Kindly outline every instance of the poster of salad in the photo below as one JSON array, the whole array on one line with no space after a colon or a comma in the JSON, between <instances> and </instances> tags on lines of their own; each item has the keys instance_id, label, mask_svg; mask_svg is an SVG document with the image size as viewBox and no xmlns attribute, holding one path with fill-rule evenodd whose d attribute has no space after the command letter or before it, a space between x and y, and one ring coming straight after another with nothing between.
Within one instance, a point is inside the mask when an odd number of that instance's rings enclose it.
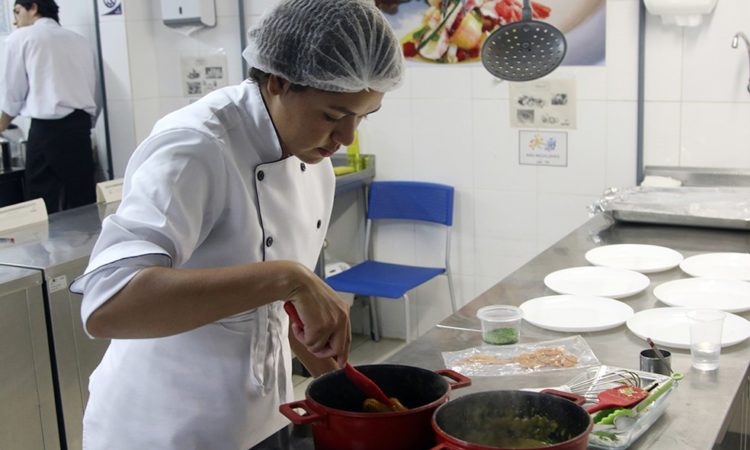
<instances>
[{"instance_id":1,"label":"poster of salad","mask_svg":"<svg viewBox=\"0 0 750 450\"><path fill-rule=\"evenodd\" d=\"M523 0L374 0L393 27L402 45L402 50L407 61L412 64L462 64L479 63L481 45L491 33L504 25L521 20ZM606 16L606 0L531 0L532 19L551 24L563 32L568 43L568 49L562 65L605 65Z\"/></svg>"}]
</instances>

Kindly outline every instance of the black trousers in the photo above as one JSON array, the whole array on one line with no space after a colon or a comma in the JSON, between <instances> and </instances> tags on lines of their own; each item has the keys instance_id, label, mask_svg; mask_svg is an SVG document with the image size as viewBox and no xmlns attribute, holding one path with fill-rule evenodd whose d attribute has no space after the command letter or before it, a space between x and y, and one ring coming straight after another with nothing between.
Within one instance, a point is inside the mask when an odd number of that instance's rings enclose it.
<instances>
[{"instance_id":1,"label":"black trousers","mask_svg":"<svg viewBox=\"0 0 750 450\"><path fill-rule=\"evenodd\" d=\"M44 198L48 214L95 202L95 170L90 136L91 124L91 116L83 110L76 110L64 118L52 120L32 119L28 138L25 173L27 199Z\"/></svg>"}]
</instances>

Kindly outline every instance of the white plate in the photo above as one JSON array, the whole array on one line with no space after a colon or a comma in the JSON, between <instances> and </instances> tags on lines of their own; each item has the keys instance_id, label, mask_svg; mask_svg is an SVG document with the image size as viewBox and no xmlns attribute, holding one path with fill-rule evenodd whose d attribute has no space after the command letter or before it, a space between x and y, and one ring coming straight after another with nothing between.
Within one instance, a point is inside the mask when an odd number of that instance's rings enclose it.
<instances>
[{"instance_id":1,"label":"white plate","mask_svg":"<svg viewBox=\"0 0 750 450\"><path fill-rule=\"evenodd\" d=\"M585 254L586 260L593 265L626 269L637 271L643 273L650 273L668 270L678 266L683 259L683 254L669 248L660 246L639 244L618 244L598 247L590 250Z\"/></svg>"},{"instance_id":2,"label":"white plate","mask_svg":"<svg viewBox=\"0 0 750 450\"><path fill-rule=\"evenodd\" d=\"M633 309L627 304L610 298L589 296L561 295L556 295L536 298L527 301L520 305L524 320L538 327L555 331L570 332L583 332L603 330L618 327L634 314Z\"/></svg>"},{"instance_id":3,"label":"white plate","mask_svg":"<svg viewBox=\"0 0 750 450\"><path fill-rule=\"evenodd\" d=\"M670 306L701 308L712 308L719 309L729 312L742 312L750 310L750 282L735 280L726 280L702 278L688 278L668 282L658 285L652 293L661 301Z\"/></svg>"},{"instance_id":4,"label":"white plate","mask_svg":"<svg viewBox=\"0 0 750 450\"><path fill-rule=\"evenodd\" d=\"M640 311L627 320L627 326L635 334L644 340L649 337L658 345L681 349L690 349L689 323L686 313L694 308L668 307L666 308L657 308ZM722 340L722 347L734 345L744 341L750 336L750 322L743 318L728 312L723 325Z\"/></svg>"},{"instance_id":5,"label":"white plate","mask_svg":"<svg viewBox=\"0 0 750 450\"><path fill-rule=\"evenodd\" d=\"M679 266L686 273L692 276L720 279L729 279L750 281L750 253L728 253L707 253L686 258Z\"/></svg>"},{"instance_id":6,"label":"white plate","mask_svg":"<svg viewBox=\"0 0 750 450\"><path fill-rule=\"evenodd\" d=\"M650 282L648 277L640 273L629 270L616 268L583 266L565 269L548 274L544 279L544 283L547 287L560 294L583 295L614 298L621 298L636 294L647 288Z\"/></svg>"}]
</instances>

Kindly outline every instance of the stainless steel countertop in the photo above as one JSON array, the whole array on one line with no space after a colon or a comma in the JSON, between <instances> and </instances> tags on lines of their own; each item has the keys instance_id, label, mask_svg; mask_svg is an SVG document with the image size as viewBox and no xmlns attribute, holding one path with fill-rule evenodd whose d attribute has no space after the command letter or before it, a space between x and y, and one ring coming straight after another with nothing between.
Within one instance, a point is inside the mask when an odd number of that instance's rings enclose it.
<instances>
[{"instance_id":1,"label":"stainless steel countertop","mask_svg":"<svg viewBox=\"0 0 750 450\"><path fill-rule=\"evenodd\" d=\"M612 224L602 216L596 216L446 319L440 324L479 329L479 322L475 317L476 309L489 304L520 304L529 299L555 293L545 287L542 280L548 273L565 268L589 265L584 256L585 252L597 246L624 243L661 245L677 250L686 257L706 252L750 252L750 234L744 231L618 223ZM748 376L750 360L750 341L722 349L719 371L704 373L691 368L689 350L671 349L673 370L685 373L685 378L671 396L666 412L631 448L660 450L679 449L710 449L726 429L730 408ZM481 336L477 333L444 329L435 327L405 347L386 362L436 369L444 367L441 352L458 350L481 345ZM649 347L623 325L614 329L597 332L581 333L602 364L627 368L638 369L640 350ZM560 385L580 372L574 370L532 375L493 377L474 377L472 386L451 392L452 399L477 391L540 387ZM288 426L254 448L259 449L313 449L308 427ZM649 275L651 284L643 293L622 299L636 311L664 306L653 295L654 288L665 281L689 277L678 268ZM564 337L572 334L544 330L524 322L521 329L522 342L536 342ZM750 318L750 313L741 313L743 317Z\"/></svg>"}]
</instances>

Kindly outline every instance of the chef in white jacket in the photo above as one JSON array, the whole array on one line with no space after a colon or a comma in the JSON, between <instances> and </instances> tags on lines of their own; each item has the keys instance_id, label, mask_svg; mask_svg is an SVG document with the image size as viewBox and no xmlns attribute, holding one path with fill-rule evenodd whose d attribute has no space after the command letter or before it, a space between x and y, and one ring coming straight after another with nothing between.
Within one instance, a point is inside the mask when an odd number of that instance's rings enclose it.
<instances>
[{"instance_id":1,"label":"chef in white jacket","mask_svg":"<svg viewBox=\"0 0 750 450\"><path fill-rule=\"evenodd\" d=\"M348 308L313 271L329 224L335 182L329 157L341 146L350 144L360 120L380 108L384 93L398 86L404 67L397 38L371 0L283 0L248 33L249 45L242 54L252 68L251 77L242 84L218 90L158 121L149 137L135 151L126 169L122 203L115 214L106 218L86 272L73 283L70 290L83 293L82 318L90 336L113 339L103 359L91 377L83 427L84 450L149 450L172 449L246 450L286 423L277 412L279 404L292 400L290 347L315 376L334 369L346 361L350 344ZM291 330L282 306L287 299L295 304L305 328Z\"/></svg>"}]
</instances>

